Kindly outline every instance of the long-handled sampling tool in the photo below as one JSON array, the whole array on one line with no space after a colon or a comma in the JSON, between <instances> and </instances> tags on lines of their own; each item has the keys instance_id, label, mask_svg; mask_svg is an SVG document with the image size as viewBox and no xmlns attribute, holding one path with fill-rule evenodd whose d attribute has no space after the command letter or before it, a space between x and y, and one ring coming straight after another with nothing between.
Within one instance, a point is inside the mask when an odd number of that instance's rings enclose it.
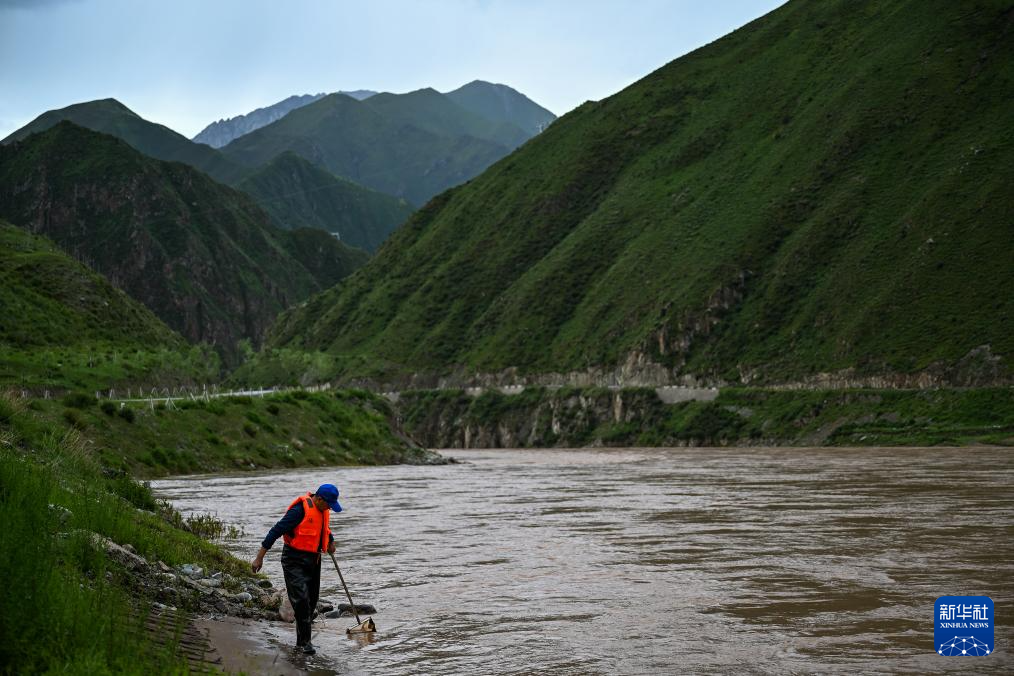
<instances>
[{"instance_id":1,"label":"long-handled sampling tool","mask_svg":"<svg viewBox=\"0 0 1014 676\"><path fill-rule=\"evenodd\" d=\"M335 558L334 554L329 552L329 555L333 562L357 623L355 627L347 628L346 634L367 633L365 634L376 632L376 627L372 618L368 618L364 621L361 621L356 608L342 574Z\"/></svg>"}]
</instances>

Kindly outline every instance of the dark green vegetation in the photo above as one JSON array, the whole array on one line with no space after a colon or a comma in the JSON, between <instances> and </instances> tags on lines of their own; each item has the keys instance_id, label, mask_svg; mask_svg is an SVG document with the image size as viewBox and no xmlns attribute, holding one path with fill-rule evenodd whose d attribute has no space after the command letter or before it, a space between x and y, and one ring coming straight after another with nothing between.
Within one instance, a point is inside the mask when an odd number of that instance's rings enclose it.
<instances>
[{"instance_id":1,"label":"dark green vegetation","mask_svg":"<svg viewBox=\"0 0 1014 676\"><path fill-rule=\"evenodd\" d=\"M379 93L362 102L362 105L376 112L395 125L420 129L439 135L455 137L482 139L512 150L533 136L510 122L486 118L456 103L450 96L442 94L431 88L426 88L402 94Z\"/></svg>"},{"instance_id":2,"label":"dark green vegetation","mask_svg":"<svg viewBox=\"0 0 1014 676\"><path fill-rule=\"evenodd\" d=\"M216 180L249 193L280 228L315 227L331 232L355 232L350 246L372 250L413 211L397 198L382 195L338 179L322 170L301 166L291 158L266 157L263 166L246 167L234 162L207 145L193 142L161 125L145 120L116 100L108 99L78 104L48 112L4 139L4 145L47 130L65 120L86 128L120 138L142 153L156 159L183 162L207 174Z\"/></svg>"},{"instance_id":3,"label":"dark green vegetation","mask_svg":"<svg viewBox=\"0 0 1014 676\"><path fill-rule=\"evenodd\" d=\"M266 383L283 386L298 386L335 381L341 373L349 370L349 364L339 356L321 352L313 352L297 349L281 348L277 349L264 349L258 352L251 350L244 355L243 363L229 374L228 381L232 386L247 387L257 386ZM359 364L359 368L351 369L359 371L365 368L365 364Z\"/></svg>"},{"instance_id":4,"label":"dark green vegetation","mask_svg":"<svg viewBox=\"0 0 1014 676\"><path fill-rule=\"evenodd\" d=\"M463 108L489 120L506 123L521 129L531 136L538 134L557 118L554 114L508 86L476 80L444 95Z\"/></svg>"},{"instance_id":5,"label":"dark green vegetation","mask_svg":"<svg viewBox=\"0 0 1014 676\"><path fill-rule=\"evenodd\" d=\"M373 251L413 210L404 200L420 203L449 186L466 181L528 139L554 116L511 88L476 81L444 96L431 89L400 95L381 94L359 101L369 91L330 95L326 98L350 104L350 111L339 112L332 104L287 122L289 112L319 100L322 95L294 97L221 124L226 127L204 130L219 141L240 137L268 125L272 129L228 149L231 157L203 143L195 143L163 126L143 119L114 98L88 102L46 112L2 141L9 144L47 130L63 120L118 137L142 153L156 159L183 162L222 182L251 194L279 228L311 227L338 233L351 246ZM285 151L293 151L316 167L304 166ZM352 180L389 195L362 188Z\"/></svg>"},{"instance_id":6,"label":"dark green vegetation","mask_svg":"<svg viewBox=\"0 0 1014 676\"><path fill-rule=\"evenodd\" d=\"M397 407L406 429L417 441L435 448L453 447L638 446L724 445L867 446L1002 444L1014 446L1014 390L1007 388L916 390L801 390L723 389L714 401L664 404L652 389L607 390L600 388L566 388L555 390L532 388L513 396L490 390L475 398L457 390L403 392Z\"/></svg>"},{"instance_id":7,"label":"dark green vegetation","mask_svg":"<svg viewBox=\"0 0 1014 676\"><path fill-rule=\"evenodd\" d=\"M890 3L834 0L823 2L794 1L722 39L679 59L606 100L581 106L474 180L436 198L407 222L360 273L279 319L270 346L325 351L393 371L448 371L459 366L483 372L518 366L522 372L555 372L621 364L634 354L677 373L735 382L770 383L827 372L859 375L928 373L941 381L977 385L1010 381L1014 338L1014 252L1011 247L1014 170L1014 44L1010 3L994 0L963 3L908 0ZM984 344L985 371L968 377L951 371L965 355Z\"/></svg>"},{"instance_id":8,"label":"dark green vegetation","mask_svg":"<svg viewBox=\"0 0 1014 676\"><path fill-rule=\"evenodd\" d=\"M149 611L151 600L134 583L128 571L105 555L93 542L94 533L134 547L140 555L172 565L195 562L242 575L244 564L192 534L170 524L165 516L179 516L157 505L148 487L103 469L82 435L42 423L19 403L0 396L0 560L4 578L0 590L0 662L3 673L120 674L183 673L186 667L181 657L152 642L139 619Z\"/></svg>"},{"instance_id":9,"label":"dark green vegetation","mask_svg":"<svg viewBox=\"0 0 1014 676\"><path fill-rule=\"evenodd\" d=\"M427 452L414 447L398 435L390 406L385 399L360 390L327 393L292 392L260 398L238 397L204 400L177 399L171 405L160 401L152 408L146 403L132 403L123 409L118 402L98 401L89 395L69 395L60 400L35 401L31 404L39 420L57 435L73 428L88 440L95 458L105 466L127 471L135 477L279 467L362 465L422 462L432 458Z\"/></svg>"},{"instance_id":10,"label":"dark green vegetation","mask_svg":"<svg viewBox=\"0 0 1014 676\"><path fill-rule=\"evenodd\" d=\"M0 147L0 216L27 230L42 233L149 308L154 314L189 340L213 344L228 357L242 337L257 342L279 311L338 281L363 263L366 254L345 246L323 231L310 230L280 231L247 195L218 184L187 165L154 160L139 153L121 140L65 122L17 143Z\"/></svg>"},{"instance_id":11,"label":"dark green vegetation","mask_svg":"<svg viewBox=\"0 0 1014 676\"><path fill-rule=\"evenodd\" d=\"M253 197L278 226L285 228L314 228L337 234L342 243L374 253L386 238L412 214L413 208L403 200L368 189L334 175L312 164L292 152L284 152L236 186Z\"/></svg>"},{"instance_id":12,"label":"dark green vegetation","mask_svg":"<svg viewBox=\"0 0 1014 676\"><path fill-rule=\"evenodd\" d=\"M361 101L342 94L333 94L292 111L278 121L240 137L221 149L230 159L250 167L261 166L281 153L291 151L334 174L379 191L400 197L418 206L446 188L468 181L530 137L531 133L500 116L488 118L430 88L404 94L378 94ZM472 108L477 108L478 93L467 97Z\"/></svg>"},{"instance_id":13,"label":"dark green vegetation","mask_svg":"<svg viewBox=\"0 0 1014 676\"><path fill-rule=\"evenodd\" d=\"M145 120L115 99L104 99L74 105L44 113L27 125L11 134L0 143L7 144L27 138L31 134L45 131L62 121L69 121L86 128L111 135L123 140L140 152L156 159L186 163L222 182L228 183L238 180L248 173L247 169L233 162L208 146L194 143L183 136L162 125Z\"/></svg>"},{"instance_id":14,"label":"dark green vegetation","mask_svg":"<svg viewBox=\"0 0 1014 676\"><path fill-rule=\"evenodd\" d=\"M149 311L100 276L74 260L44 237L35 236L0 220L0 385L34 390L69 387L90 390L123 384L158 382L167 385L198 380L213 380L218 374L218 360L210 350L190 346Z\"/></svg>"}]
</instances>

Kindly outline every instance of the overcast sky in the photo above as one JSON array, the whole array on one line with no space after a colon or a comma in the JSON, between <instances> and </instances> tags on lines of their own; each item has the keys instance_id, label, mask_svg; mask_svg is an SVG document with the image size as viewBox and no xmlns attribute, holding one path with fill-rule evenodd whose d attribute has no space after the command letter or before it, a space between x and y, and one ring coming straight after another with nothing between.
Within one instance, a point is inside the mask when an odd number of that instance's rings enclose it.
<instances>
[{"instance_id":1,"label":"overcast sky","mask_svg":"<svg viewBox=\"0 0 1014 676\"><path fill-rule=\"evenodd\" d=\"M100 98L114 97L145 118L160 122L190 137L214 120L241 114L295 94L361 89L401 92L429 86L445 92L477 78L510 85L559 115L586 101L608 96L676 57L721 36L782 4L781 0L161 0L0 0L0 139L46 110Z\"/></svg>"}]
</instances>

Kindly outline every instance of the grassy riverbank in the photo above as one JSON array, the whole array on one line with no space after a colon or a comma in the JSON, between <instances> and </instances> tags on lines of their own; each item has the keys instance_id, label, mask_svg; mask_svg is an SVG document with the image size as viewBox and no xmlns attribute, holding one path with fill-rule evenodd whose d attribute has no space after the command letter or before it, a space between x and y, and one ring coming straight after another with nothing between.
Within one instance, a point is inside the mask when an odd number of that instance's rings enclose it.
<instances>
[{"instance_id":1,"label":"grassy riverbank","mask_svg":"<svg viewBox=\"0 0 1014 676\"><path fill-rule=\"evenodd\" d=\"M119 402L99 401L84 393L72 394L58 400L33 400L29 405L35 413L39 430L78 431L101 464L143 477L275 467L387 464L424 461L431 456L400 438L393 426L393 412L386 400L366 392L353 390L328 393L293 392L263 397L233 397L207 401L177 400L171 404L131 404L121 409Z\"/></svg>"},{"instance_id":2,"label":"grassy riverbank","mask_svg":"<svg viewBox=\"0 0 1014 676\"><path fill-rule=\"evenodd\" d=\"M141 556L173 566L194 562L238 575L244 565L212 544L170 523L171 513L156 504L149 488L118 472L104 468L92 444L78 431L48 424L22 402L0 396L0 544L0 568L5 576L0 591L0 669L5 673L56 673L79 674L128 673L183 673L187 667L172 645L158 645L143 631L141 619L150 609L151 601L125 568L110 558L95 544L95 534L134 548Z\"/></svg>"},{"instance_id":3,"label":"grassy riverbank","mask_svg":"<svg viewBox=\"0 0 1014 676\"><path fill-rule=\"evenodd\" d=\"M459 390L405 392L397 403L407 431L421 443L434 447L584 446L589 445L632 446L719 445L889 445L906 446L988 444L1014 444L1014 388L911 390L827 390L799 391L735 388L722 390L716 400L664 404L652 389L563 388L554 390L531 388L513 396L490 390L475 398Z\"/></svg>"}]
</instances>

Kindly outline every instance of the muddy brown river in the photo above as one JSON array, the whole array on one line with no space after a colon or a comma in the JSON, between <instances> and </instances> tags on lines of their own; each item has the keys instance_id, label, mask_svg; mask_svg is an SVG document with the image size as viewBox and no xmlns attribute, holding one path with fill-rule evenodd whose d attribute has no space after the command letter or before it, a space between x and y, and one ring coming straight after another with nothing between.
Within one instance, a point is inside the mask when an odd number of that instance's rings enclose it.
<instances>
[{"instance_id":1,"label":"muddy brown river","mask_svg":"<svg viewBox=\"0 0 1014 676\"><path fill-rule=\"evenodd\" d=\"M318 673L405 674L550 674L937 673L1012 673L1011 624L1014 607L1014 449L765 449L445 450L462 465L319 469L178 478L155 482L155 489L185 513L209 512L245 530L245 537L226 544L239 558L251 559L264 535L296 495L327 481L339 485L344 512L331 516L341 565L356 601L376 605L379 632L372 642L345 637L346 618L313 624L319 655L296 664ZM996 603L996 647L987 658L938 657L933 648L934 600L941 595L987 595ZM289 661L295 629L279 622L262 626L260 636ZM344 600L335 572L324 567L321 596L337 603ZM281 588L280 541L268 554L264 570Z\"/></svg>"}]
</instances>

